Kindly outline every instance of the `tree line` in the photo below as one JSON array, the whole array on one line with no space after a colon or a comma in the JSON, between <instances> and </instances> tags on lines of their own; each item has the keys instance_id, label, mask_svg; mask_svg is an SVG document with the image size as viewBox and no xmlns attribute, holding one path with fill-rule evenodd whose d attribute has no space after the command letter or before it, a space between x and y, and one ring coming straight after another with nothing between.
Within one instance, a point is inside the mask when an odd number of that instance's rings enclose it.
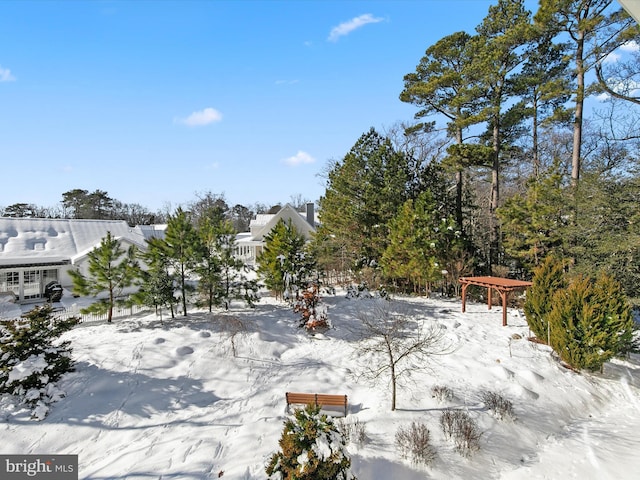
<instances>
[{"instance_id":1,"label":"tree line","mask_svg":"<svg viewBox=\"0 0 640 480\"><path fill-rule=\"evenodd\" d=\"M455 32L429 46L414 71L405 75L400 100L419 107L414 121L395 125L382 134L373 129L363 134L346 156L329 164L325 172L326 190L319 203L321 225L313 244L319 263L325 272L348 272L361 280L404 290L424 292L439 286L455 289L460 275L485 274L531 278L532 270L552 251L565 258L576 272L588 273L603 269L621 282L629 296L640 297L640 231L638 227L638 141L640 134L633 115L637 114L638 46L638 25L611 0L541 0L535 15L525 9L522 0L499 0L472 33ZM585 101L589 95L604 92L610 96L589 118L585 113ZM630 62L607 62L608 56L624 46L636 48Z\"/></svg>"},{"instance_id":2,"label":"tree line","mask_svg":"<svg viewBox=\"0 0 640 480\"><path fill-rule=\"evenodd\" d=\"M131 226L140 225L165 224L170 216L175 210L169 204L163 209L154 212L137 203L127 204L113 198L105 191L99 189L92 192L85 189L72 189L62 194L62 200L55 207L44 207L29 203L20 202L4 207L0 207L0 216L18 218L54 218L77 219L124 220ZM195 193L195 199L185 203L180 208L190 212L196 217L210 216L214 218L223 218L231 221L236 231L241 232L248 231L250 221L258 214L265 213L275 213L281 209L281 203L271 206L258 202L251 205L238 204L231 206L227 203L224 194L217 194L210 191ZM296 208L300 208L311 201L299 194L290 196L289 203Z\"/></svg>"}]
</instances>

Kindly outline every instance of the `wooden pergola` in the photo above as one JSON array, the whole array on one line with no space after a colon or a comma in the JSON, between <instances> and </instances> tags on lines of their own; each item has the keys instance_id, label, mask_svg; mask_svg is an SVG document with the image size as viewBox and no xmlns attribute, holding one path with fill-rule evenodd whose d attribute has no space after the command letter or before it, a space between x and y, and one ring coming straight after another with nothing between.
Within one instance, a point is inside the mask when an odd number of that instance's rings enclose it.
<instances>
[{"instance_id":1,"label":"wooden pergola","mask_svg":"<svg viewBox=\"0 0 640 480\"><path fill-rule=\"evenodd\" d=\"M462 312L466 311L466 291L469 285L475 285L487 288L488 294L488 308L491 309L492 305L492 292L494 288L501 295L503 310L503 326L507 326L507 297L509 293L515 290L522 290L532 285L532 282L511 279L499 277L485 276L478 277L465 277L458 279L462 286Z\"/></svg>"}]
</instances>

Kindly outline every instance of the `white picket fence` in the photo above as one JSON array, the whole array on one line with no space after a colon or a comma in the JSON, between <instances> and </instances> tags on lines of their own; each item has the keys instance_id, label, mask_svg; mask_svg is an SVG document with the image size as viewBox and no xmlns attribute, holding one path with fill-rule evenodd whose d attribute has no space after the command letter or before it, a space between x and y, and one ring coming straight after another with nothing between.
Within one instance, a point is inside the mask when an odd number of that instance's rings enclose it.
<instances>
[{"instance_id":1,"label":"white picket fence","mask_svg":"<svg viewBox=\"0 0 640 480\"><path fill-rule=\"evenodd\" d=\"M88 313L81 313L79 307L73 307L54 311L54 316L61 319L67 319L71 317L80 317L81 323L100 322L106 321L108 317L107 313L102 314ZM127 317L132 316L138 313L150 311L149 307L135 305L130 307L114 306L112 314L112 319Z\"/></svg>"}]
</instances>

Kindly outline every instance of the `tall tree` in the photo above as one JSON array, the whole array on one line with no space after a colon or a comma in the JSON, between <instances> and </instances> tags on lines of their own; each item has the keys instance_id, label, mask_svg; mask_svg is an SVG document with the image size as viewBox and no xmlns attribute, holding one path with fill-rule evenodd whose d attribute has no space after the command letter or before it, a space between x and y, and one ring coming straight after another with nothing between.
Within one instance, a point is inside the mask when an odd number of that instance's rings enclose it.
<instances>
[{"instance_id":1,"label":"tall tree","mask_svg":"<svg viewBox=\"0 0 640 480\"><path fill-rule=\"evenodd\" d=\"M581 170L581 152L584 116L584 101L587 93L586 74L617 47L628 40L629 31L637 28L634 21L627 15L621 14L614 0L540 0L540 7L535 16L535 23L558 34L567 34L570 40L570 47L573 63L576 86L573 92L575 107L574 111L572 164L571 177L573 186L578 186Z\"/></svg>"},{"instance_id":2,"label":"tall tree","mask_svg":"<svg viewBox=\"0 0 640 480\"><path fill-rule=\"evenodd\" d=\"M495 219L495 213L500 204L500 169L505 127L515 125L522 117L514 117L507 109L510 100L515 94L512 76L524 60L524 46L530 41L532 34L530 19L530 12L525 9L523 0L498 0L497 4L490 7L488 14L476 30L478 34L474 39L473 76L483 90L484 103L482 108L476 115L477 119L486 121L488 125L488 134L493 151L491 171L491 189L489 215L491 235L490 256L490 265L496 264L499 246L499 230L498 223Z\"/></svg>"},{"instance_id":3,"label":"tall tree","mask_svg":"<svg viewBox=\"0 0 640 480\"><path fill-rule=\"evenodd\" d=\"M410 177L407 158L393 148L390 141L372 129L362 135L343 160L335 163L328 174L326 193L320 200L320 218L319 239L331 239L333 244L340 246L340 250L347 268L361 270L366 267L376 267L388 242L388 224L407 197L407 191Z\"/></svg>"},{"instance_id":4,"label":"tall tree","mask_svg":"<svg viewBox=\"0 0 640 480\"><path fill-rule=\"evenodd\" d=\"M541 171L541 162L539 150L539 133L541 128L555 125L568 123L571 112L565 106L570 98L570 84L569 63L565 55L566 45L562 43L553 43L551 36L545 31L534 30L536 37L529 47L526 56L521 72L515 76L514 83L515 91L520 95L525 114L531 119L533 171L536 177Z\"/></svg>"},{"instance_id":5,"label":"tall tree","mask_svg":"<svg viewBox=\"0 0 640 480\"><path fill-rule=\"evenodd\" d=\"M120 240L111 236L111 232L107 232L107 236L103 238L99 247L88 253L88 271L86 276L79 270L70 270L69 273L72 279L74 292L80 295L86 295L95 296L106 291L108 295L106 300L92 305L89 309L90 311L107 312L107 321L111 323L113 315L113 309L119 296L125 288L132 286L140 273L137 257L137 248L132 245L126 250L122 248Z\"/></svg>"},{"instance_id":6,"label":"tall tree","mask_svg":"<svg viewBox=\"0 0 640 480\"><path fill-rule=\"evenodd\" d=\"M477 92L474 84L469 75L469 66L473 57L471 36L465 32L457 32L443 38L427 49L425 55L416 68L416 72L404 76L404 89L400 95L401 101L414 104L422 108L415 115L416 120L442 114L448 121L448 132L456 144L462 144L464 128L469 126L469 120L477 106ZM455 217L459 229L463 231L463 219L462 206L464 165L454 165L456 185ZM421 127L428 132L433 129L434 123Z\"/></svg>"}]
</instances>

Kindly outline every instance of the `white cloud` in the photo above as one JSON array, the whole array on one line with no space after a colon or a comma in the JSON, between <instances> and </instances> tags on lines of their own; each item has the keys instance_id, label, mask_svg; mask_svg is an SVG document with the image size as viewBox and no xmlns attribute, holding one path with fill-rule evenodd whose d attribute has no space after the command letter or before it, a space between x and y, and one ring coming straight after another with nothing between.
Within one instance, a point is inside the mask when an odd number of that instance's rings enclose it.
<instances>
[{"instance_id":1,"label":"white cloud","mask_svg":"<svg viewBox=\"0 0 640 480\"><path fill-rule=\"evenodd\" d=\"M634 40L627 42L620 47L622 51L631 52L635 52L640 51L640 45Z\"/></svg>"},{"instance_id":2,"label":"white cloud","mask_svg":"<svg viewBox=\"0 0 640 480\"><path fill-rule=\"evenodd\" d=\"M0 82L6 82L15 81L16 79L11 73L10 69L5 69L0 66Z\"/></svg>"},{"instance_id":3,"label":"white cloud","mask_svg":"<svg viewBox=\"0 0 640 480\"><path fill-rule=\"evenodd\" d=\"M307 164L314 163L315 159L312 156L305 152L300 150L293 156L283 159L283 162L291 166L297 166L303 164Z\"/></svg>"},{"instance_id":4,"label":"white cloud","mask_svg":"<svg viewBox=\"0 0 640 480\"><path fill-rule=\"evenodd\" d=\"M604 58L603 62L606 63L616 63L620 60L621 56L621 55L615 52L611 52Z\"/></svg>"},{"instance_id":5,"label":"white cloud","mask_svg":"<svg viewBox=\"0 0 640 480\"><path fill-rule=\"evenodd\" d=\"M371 23L377 23L383 21L383 18L375 17L370 14L363 14L339 25L333 28L329 34L328 41L336 42L341 36L345 36L357 29Z\"/></svg>"},{"instance_id":6,"label":"white cloud","mask_svg":"<svg viewBox=\"0 0 640 480\"><path fill-rule=\"evenodd\" d=\"M596 96L596 99L601 102L603 102L608 100L611 98L609 94L605 92L603 92Z\"/></svg>"},{"instance_id":7,"label":"white cloud","mask_svg":"<svg viewBox=\"0 0 640 480\"><path fill-rule=\"evenodd\" d=\"M184 118L179 118L175 119L175 123L180 123L190 127L204 126L212 123L222 121L222 114L215 109L210 107L202 110L191 113L188 117Z\"/></svg>"}]
</instances>

